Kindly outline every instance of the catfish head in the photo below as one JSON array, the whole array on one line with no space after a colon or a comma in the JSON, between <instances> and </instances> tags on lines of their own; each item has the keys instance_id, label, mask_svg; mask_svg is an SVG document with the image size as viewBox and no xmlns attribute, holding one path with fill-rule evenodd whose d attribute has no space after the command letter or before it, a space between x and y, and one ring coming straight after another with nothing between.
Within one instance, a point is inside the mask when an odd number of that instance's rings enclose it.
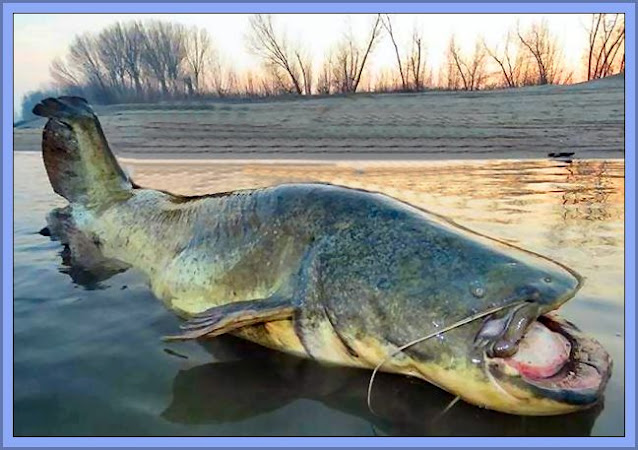
<instances>
[{"instance_id":1,"label":"catfish head","mask_svg":"<svg viewBox=\"0 0 638 450\"><path fill-rule=\"evenodd\" d=\"M393 224L379 221L371 227L364 246L344 236L336 240L323 265L326 271L323 300L329 319L340 338L356 357L380 369L420 377L475 405L513 414L528 415L555 415L583 409L598 403L611 372L611 359L599 343L581 333L576 326L551 313L576 294L584 281L576 272L557 262L469 231L442 218L410 209L393 214L398 220Z\"/></svg>"}]
</instances>

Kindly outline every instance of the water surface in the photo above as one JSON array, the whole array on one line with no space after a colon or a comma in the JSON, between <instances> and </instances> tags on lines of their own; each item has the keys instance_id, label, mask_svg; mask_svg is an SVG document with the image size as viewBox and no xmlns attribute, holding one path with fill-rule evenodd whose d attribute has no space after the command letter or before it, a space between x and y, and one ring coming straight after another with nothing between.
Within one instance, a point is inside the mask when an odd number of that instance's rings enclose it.
<instances>
[{"instance_id":1,"label":"water surface","mask_svg":"<svg viewBox=\"0 0 638 450\"><path fill-rule=\"evenodd\" d=\"M205 193L299 181L322 181L382 192L449 217L470 228L541 253L571 266L587 278L582 291L561 309L561 314L601 341L615 361L604 404L586 412L550 418L517 417L484 410L460 402L442 414L454 397L421 381L397 375L379 374L374 391L375 414L368 410L365 397L370 371L323 366L266 349L228 336L205 342L163 343L161 336L175 333L180 322L154 298L141 274L131 269L100 281L70 268L61 245L38 233L50 208L66 204L50 188L39 154L15 153L14 254L14 433L23 436L66 435L236 435L444 435L532 436L555 435L624 435L624 163L620 160L545 161L331 162L316 163L264 162L158 161L124 160L124 165L139 184L186 194Z\"/></svg>"}]
</instances>

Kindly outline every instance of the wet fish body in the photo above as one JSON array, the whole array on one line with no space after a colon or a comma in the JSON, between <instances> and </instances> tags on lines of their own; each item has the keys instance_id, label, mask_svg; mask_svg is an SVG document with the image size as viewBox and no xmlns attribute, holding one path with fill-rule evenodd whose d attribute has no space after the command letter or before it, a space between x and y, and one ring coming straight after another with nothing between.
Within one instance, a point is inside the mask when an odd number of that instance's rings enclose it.
<instances>
[{"instance_id":1,"label":"wet fish body","mask_svg":"<svg viewBox=\"0 0 638 450\"><path fill-rule=\"evenodd\" d=\"M381 194L324 184L286 184L268 188L190 197L139 187L124 174L108 147L97 118L83 98L65 97L44 100L33 112L50 119L44 129L43 156L53 189L70 201L70 222L104 256L144 271L156 296L170 309L187 320L179 339L209 338L228 332L271 348L333 364L372 368L387 360L381 369L422 378L477 405L515 414L547 415L573 411L598 403L610 372L611 360L599 344L547 314L574 296L583 281L574 271L551 260L467 230L438 215ZM530 328L547 337L550 329L570 343L569 353L548 377L545 359L537 359L520 370L516 364L503 364L517 354L520 342L544 342L524 339ZM445 329L466 318L492 309L496 313L457 327L408 348L388 360L399 347L418 338ZM543 373L543 379L529 379L528 373Z\"/></svg>"}]
</instances>

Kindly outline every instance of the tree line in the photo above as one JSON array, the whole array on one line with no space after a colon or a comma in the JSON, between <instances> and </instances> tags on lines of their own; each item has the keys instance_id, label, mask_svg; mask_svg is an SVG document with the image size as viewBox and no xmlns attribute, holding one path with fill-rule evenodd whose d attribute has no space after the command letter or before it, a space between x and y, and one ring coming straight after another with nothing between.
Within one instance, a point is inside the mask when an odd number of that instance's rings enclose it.
<instances>
[{"instance_id":1,"label":"tree line","mask_svg":"<svg viewBox=\"0 0 638 450\"><path fill-rule=\"evenodd\" d=\"M50 69L56 91L85 96L95 103L105 104L205 97L265 97L281 95L325 95L361 92L416 92L429 89L473 90L570 83L574 74L565 67L563 50L545 20L522 28L517 25L506 33L499 45L491 46L481 39L477 39L471 51L461 49L454 35L450 37L444 58L435 80L435 70L428 63L426 44L421 30L415 27L408 42L400 42L390 15L378 14L370 21L366 34L358 37L350 30L344 33L316 68L311 56L302 43L290 40L271 15L256 14L250 18L246 41L246 49L261 62L261 70L239 73L229 64L224 63L206 29L165 21L133 21L114 24L100 31L76 36L70 45L66 57L53 60ZM624 14L593 14L587 27L588 40L583 61L588 81L624 71ZM371 75L367 69L381 39L388 39L394 51L394 66ZM31 93L25 97L24 109L29 109L35 95Z\"/></svg>"}]
</instances>

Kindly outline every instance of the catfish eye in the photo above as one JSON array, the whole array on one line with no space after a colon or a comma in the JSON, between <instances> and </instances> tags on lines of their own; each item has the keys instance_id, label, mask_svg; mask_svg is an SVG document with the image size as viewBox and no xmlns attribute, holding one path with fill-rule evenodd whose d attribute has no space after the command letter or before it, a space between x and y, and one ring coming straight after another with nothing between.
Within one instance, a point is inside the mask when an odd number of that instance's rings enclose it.
<instances>
[{"instance_id":1,"label":"catfish eye","mask_svg":"<svg viewBox=\"0 0 638 450\"><path fill-rule=\"evenodd\" d=\"M543 278L543 281L546 283L550 283L552 282L552 278L549 276L547 276Z\"/></svg>"},{"instance_id":2,"label":"catfish eye","mask_svg":"<svg viewBox=\"0 0 638 450\"><path fill-rule=\"evenodd\" d=\"M482 298L485 294L485 290L483 286L478 282L474 282L470 284L470 292L474 297L478 298Z\"/></svg>"}]
</instances>

